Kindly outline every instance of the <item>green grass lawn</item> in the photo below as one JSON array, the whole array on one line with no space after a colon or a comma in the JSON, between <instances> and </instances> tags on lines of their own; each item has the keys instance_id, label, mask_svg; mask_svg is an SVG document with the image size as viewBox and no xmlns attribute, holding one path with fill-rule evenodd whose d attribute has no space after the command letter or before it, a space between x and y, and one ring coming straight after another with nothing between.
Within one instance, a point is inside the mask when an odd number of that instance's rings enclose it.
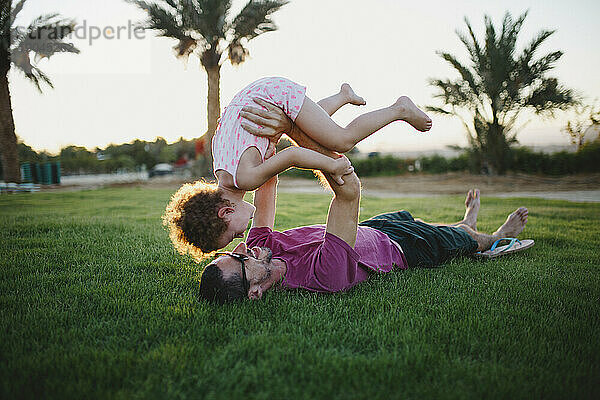
<instances>
[{"instance_id":1,"label":"green grass lawn","mask_svg":"<svg viewBox=\"0 0 600 400\"><path fill-rule=\"evenodd\" d=\"M596 398L600 397L600 205L526 199L483 199L479 228L485 231L495 230L510 212L523 204L531 209L525 237L536 239L536 246L527 252L493 261L458 259L440 268L400 271L378 276L348 292L330 295L282 291L270 292L259 302L214 306L199 302L196 296L201 267L174 252L159 220L171 191L134 188L61 193L44 193L0 196L0 398L120 398L124 399L171 398L383 398ZM404 209L429 220L453 222L463 217L463 197L438 197L429 199L362 199L361 219L386 211ZM277 218L277 229L324 222L329 201L328 196L280 194Z\"/></svg>"}]
</instances>

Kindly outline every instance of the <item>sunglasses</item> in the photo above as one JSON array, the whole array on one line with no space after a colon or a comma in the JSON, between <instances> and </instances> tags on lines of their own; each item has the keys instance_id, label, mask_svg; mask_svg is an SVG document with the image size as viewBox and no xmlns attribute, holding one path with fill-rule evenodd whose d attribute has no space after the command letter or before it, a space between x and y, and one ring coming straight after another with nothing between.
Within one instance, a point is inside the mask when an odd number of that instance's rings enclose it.
<instances>
[{"instance_id":1,"label":"sunglasses","mask_svg":"<svg viewBox=\"0 0 600 400\"><path fill-rule=\"evenodd\" d=\"M249 257L245 255L237 253L229 252L216 252L215 255L225 255L233 258L237 260L241 263L241 268L242 284L244 288L246 293L248 293L250 287L247 279L245 266L244 262L249 259Z\"/></svg>"}]
</instances>

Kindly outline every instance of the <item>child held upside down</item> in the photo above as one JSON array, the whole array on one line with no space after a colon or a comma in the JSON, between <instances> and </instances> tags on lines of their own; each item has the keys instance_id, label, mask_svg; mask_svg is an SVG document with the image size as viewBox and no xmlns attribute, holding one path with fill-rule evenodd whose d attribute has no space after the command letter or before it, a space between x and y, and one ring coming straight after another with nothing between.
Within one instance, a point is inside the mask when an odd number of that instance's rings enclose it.
<instances>
[{"instance_id":1,"label":"child held upside down","mask_svg":"<svg viewBox=\"0 0 600 400\"><path fill-rule=\"evenodd\" d=\"M341 153L349 151L359 142L393 121L404 120L420 131L429 131L433 121L407 97L401 97L391 106L361 115L343 129L329 117L345 104L364 105L365 101L354 93L349 85L343 83L340 92L315 103L305 95L306 88L285 78L273 77L261 79L252 83L238 93L222 113L212 142L213 160L213 171L219 183L211 184L201 181L184 185L173 195L163 218L164 224L168 227L173 244L182 254L189 253L198 261L230 243L235 238L242 238L255 209L253 205L243 200L245 193L256 189L273 177L291 167L320 170L329 174L339 185L343 184L343 176L352 172L353 168L346 157L332 158L312 150L293 146L274 155L274 144L267 138L252 135L241 126L243 107L261 100L279 107L302 131L316 142L329 149Z\"/></svg>"}]
</instances>

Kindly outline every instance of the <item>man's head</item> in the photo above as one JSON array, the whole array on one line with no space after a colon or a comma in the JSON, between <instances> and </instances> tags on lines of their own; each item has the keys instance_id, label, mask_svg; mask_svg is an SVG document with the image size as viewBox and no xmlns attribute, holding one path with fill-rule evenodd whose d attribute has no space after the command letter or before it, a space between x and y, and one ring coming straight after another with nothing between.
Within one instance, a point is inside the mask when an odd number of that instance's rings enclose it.
<instances>
[{"instance_id":1,"label":"man's head","mask_svg":"<svg viewBox=\"0 0 600 400\"><path fill-rule=\"evenodd\" d=\"M245 243L241 243L230 253L224 253L218 258L206 266L201 277L200 286L200 298L205 300L222 304L227 302L249 298L253 300L260 299L265 291L270 288L274 280L273 272L272 253L270 249L257 247L247 249Z\"/></svg>"},{"instance_id":2,"label":"man's head","mask_svg":"<svg viewBox=\"0 0 600 400\"><path fill-rule=\"evenodd\" d=\"M223 192L217 185L207 183L203 181L197 181L182 186L171 198L163 216L163 224L169 229L169 235L174 246L181 254L190 254L197 262L210 255L215 251L223 248L235 238L242 238L255 209L254 206L244 201L235 202L226 198Z\"/></svg>"}]
</instances>

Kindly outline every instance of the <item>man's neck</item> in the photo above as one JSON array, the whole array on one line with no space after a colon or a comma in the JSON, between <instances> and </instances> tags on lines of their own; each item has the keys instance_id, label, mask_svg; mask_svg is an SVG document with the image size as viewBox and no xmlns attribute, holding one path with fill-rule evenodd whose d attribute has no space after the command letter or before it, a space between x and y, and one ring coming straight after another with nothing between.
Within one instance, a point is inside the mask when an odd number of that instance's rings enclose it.
<instances>
[{"instance_id":1,"label":"man's neck","mask_svg":"<svg viewBox=\"0 0 600 400\"><path fill-rule=\"evenodd\" d=\"M263 290L264 291L268 290L273 286L279 283L284 277L287 270L287 265L284 260L274 258L272 261L272 265L271 274L270 278L266 282L262 284Z\"/></svg>"}]
</instances>

